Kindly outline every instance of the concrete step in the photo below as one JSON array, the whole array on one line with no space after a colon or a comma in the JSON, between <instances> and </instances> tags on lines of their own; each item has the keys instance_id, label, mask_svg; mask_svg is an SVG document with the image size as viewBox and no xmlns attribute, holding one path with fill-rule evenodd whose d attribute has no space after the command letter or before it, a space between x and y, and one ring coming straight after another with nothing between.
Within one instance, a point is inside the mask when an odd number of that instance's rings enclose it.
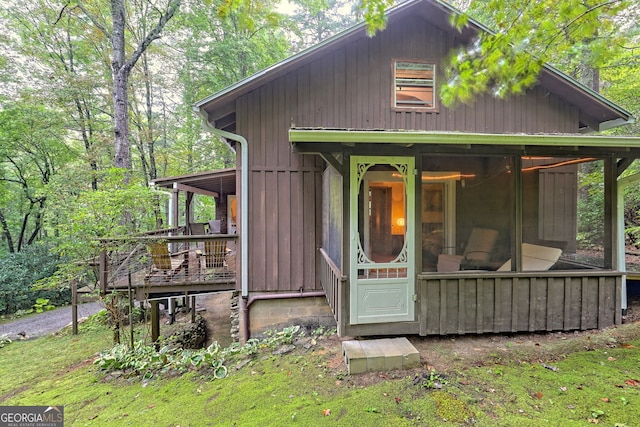
<instances>
[{"instance_id":1,"label":"concrete step","mask_svg":"<svg viewBox=\"0 0 640 427\"><path fill-rule=\"evenodd\" d=\"M420 355L416 348L405 338L390 338L367 340L349 340L342 343L343 354L347 365L349 374L363 373L369 371L385 371L397 369L408 369L416 367L420 365Z\"/></svg>"}]
</instances>

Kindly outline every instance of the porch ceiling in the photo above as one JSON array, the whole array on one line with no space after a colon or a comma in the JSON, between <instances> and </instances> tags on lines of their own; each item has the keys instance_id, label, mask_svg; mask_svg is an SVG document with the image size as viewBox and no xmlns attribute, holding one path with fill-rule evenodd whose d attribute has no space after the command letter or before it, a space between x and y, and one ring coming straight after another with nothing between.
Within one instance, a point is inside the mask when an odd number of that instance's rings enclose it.
<instances>
[{"instance_id":1,"label":"porch ceiling","mask_svg":"<svg viewBox=\"0 0 640 427\"><path fill-rule=\"evenodd\" d=\"M174 185L180 189L198 194L209 194L216 193L217 195L236 194L236 169L224 169L216 171L199 173L170 177L158 178L151 182L157 187L161 187L169 189L173 189Z\"/></svg>"}]
</instances>

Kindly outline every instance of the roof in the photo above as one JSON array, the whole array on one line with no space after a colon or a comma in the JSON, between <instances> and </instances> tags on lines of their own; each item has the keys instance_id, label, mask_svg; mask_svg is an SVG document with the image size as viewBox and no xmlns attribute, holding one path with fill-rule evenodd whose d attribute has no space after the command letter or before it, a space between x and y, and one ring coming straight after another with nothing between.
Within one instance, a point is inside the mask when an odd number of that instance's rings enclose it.
<instances>
[{"instance_id":1,"label":"roof","mask_svg":"<svg viewBox=\"0 0 640 427\"><path fill-rule=\"evenodd\" d=\"M367 37L366 24L362 22L322 42L271 66L197 102L194 106L194 110L205 113L210 123L214 124L217 128L229 131L235 131L235 100L242 96L356 39ZM539 84L580 109L581 127L597 130L602 130L632 122L633 118L631 113L583 85L554 67L545 64L539 76ZM492 31L480 23L471 19L466 27L459 31L449 24L450 15L461 12L441 0L410 0L386 11L388 27L407 16L418 15L431 24L446 32L455 33L458 38L464 42L469 42L480 31Z\"/></svg>"},{"instance_id":2,"label":"roof","mask_svg":"<svg viewBox=\"0 0 640 427\"><path fill-rule=\"evenodd\" d=\"M395 143L416 144L467 145L471 143L493 146L546 146L569 147L600 147L628 149L640 149L640 137L622 136L600 136L596 135L588 136L569 134L500 134L403 130L371 130L349 129L329 129L319 128L315 129L299 128L291 128L289 132L289 139L293 145L318 142L325 143L335 143L354 144L358 143L377 144Z\"/></svg>"},{"instance_id":3,"label":"roof","mask_svg":"<svg viewBox=\"0 0 640 427\"><path fill-rule=\"evenodd\" d=\"M236 194L236 169L223 169L214 171L190 174L178 176L162 178L158 178L152 181L155 186L170 189L177 188L184 191L190 191L198 194L219 195Z\"/></svg>"}]
</instances>

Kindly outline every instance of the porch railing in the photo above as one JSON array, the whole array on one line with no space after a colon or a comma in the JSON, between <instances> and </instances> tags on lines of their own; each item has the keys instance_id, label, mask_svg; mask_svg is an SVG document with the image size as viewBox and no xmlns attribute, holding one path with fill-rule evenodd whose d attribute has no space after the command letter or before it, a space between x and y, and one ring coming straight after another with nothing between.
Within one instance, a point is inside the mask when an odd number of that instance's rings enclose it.
<instances>
[{"instance_id":1,"label":"porch railing","mask_svg":"<svg viewBox=\"0 0 640 427\"><path fill-rule=\"evenodd\" d=\"M320 280L328 302L338 326L342 325L342 310L345 302L346 289L344 289L347 279L332 260L324 249L320 248L319 251L321 255L320 272Z\"/></svg>"}]
</instances>

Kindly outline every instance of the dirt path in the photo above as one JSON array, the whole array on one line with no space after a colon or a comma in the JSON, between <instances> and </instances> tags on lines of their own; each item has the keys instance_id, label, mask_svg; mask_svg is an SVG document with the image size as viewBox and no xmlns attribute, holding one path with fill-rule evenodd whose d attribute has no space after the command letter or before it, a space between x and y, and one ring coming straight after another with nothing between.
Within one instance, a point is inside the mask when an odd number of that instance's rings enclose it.
<instances>
[{"instance_id":1,"label":"dirt path","mask_svg":"<svg viewBox=\"0 0 640 427\"><path fill-rule=\"evenodd\" d=\"M67 306L37 314L31 315L6 323L0 324L0 336L7 335L11 340L40 337L56 332L68 325L72 322L72 306ZM101 303L95 302L90 302L78 305L78 318L87 317L99 311L104 307ZM24 334L24 336L18 334Z\"/></svg>"}]
</instances>

